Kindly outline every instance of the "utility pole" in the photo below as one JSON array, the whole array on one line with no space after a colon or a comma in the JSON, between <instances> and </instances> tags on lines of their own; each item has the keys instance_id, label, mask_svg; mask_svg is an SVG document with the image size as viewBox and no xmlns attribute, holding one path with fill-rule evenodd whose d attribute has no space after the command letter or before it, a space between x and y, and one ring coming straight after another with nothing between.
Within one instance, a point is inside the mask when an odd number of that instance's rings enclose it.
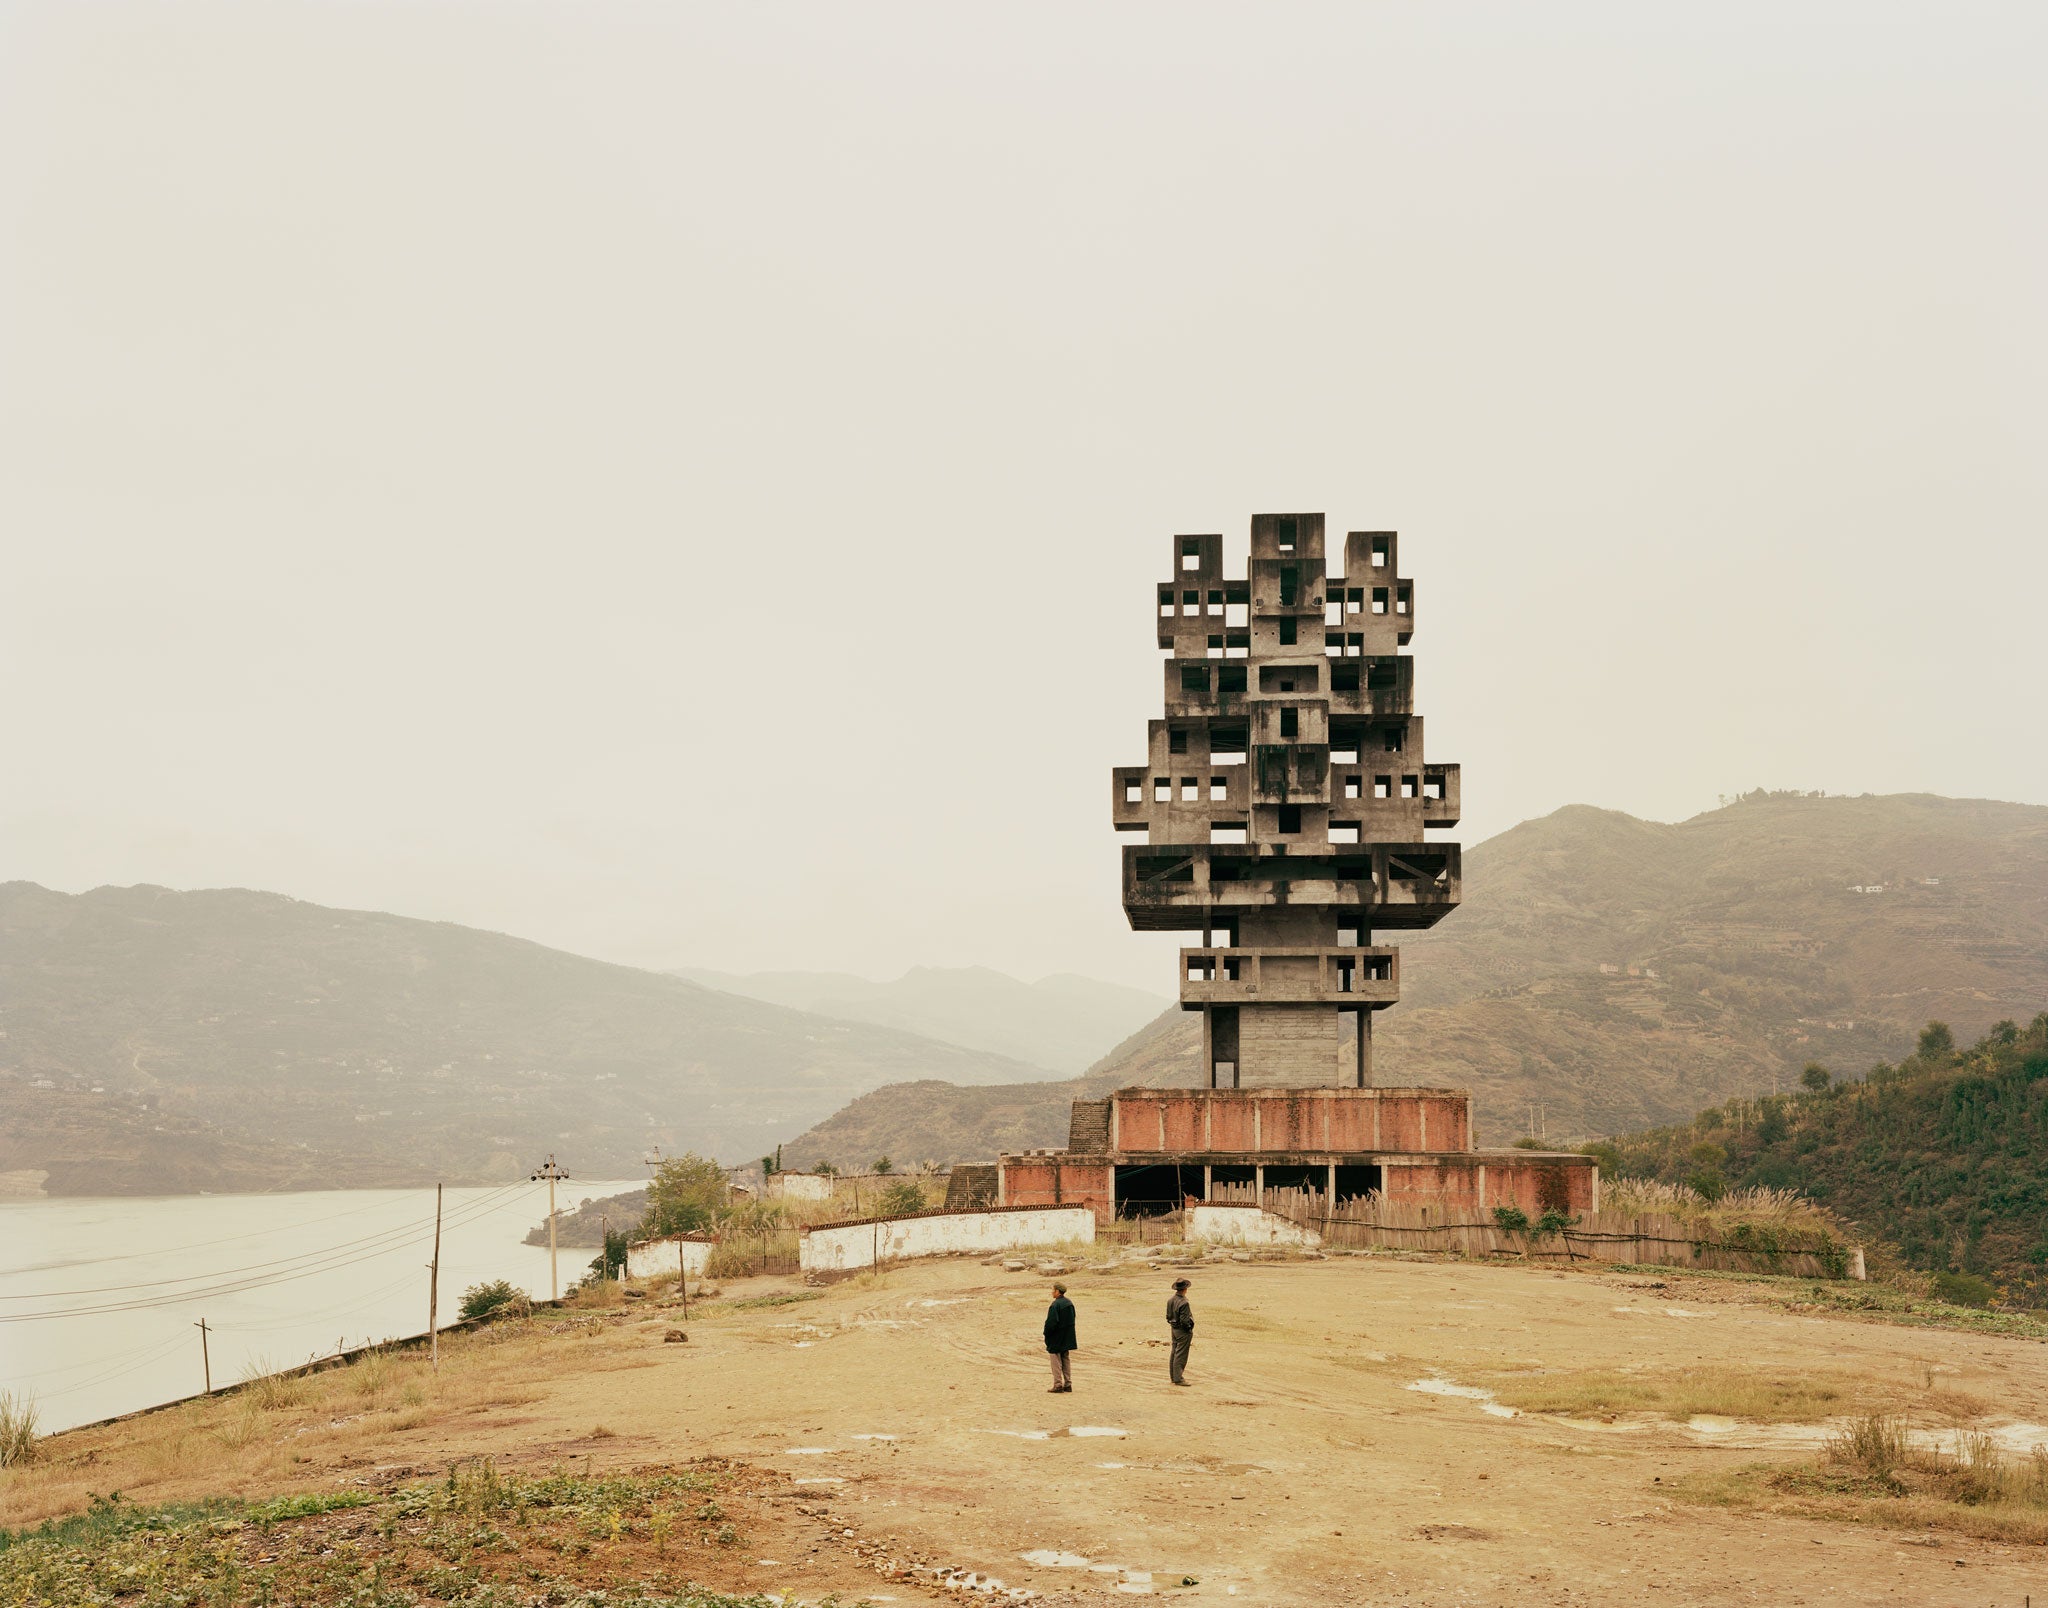
<instances>
[{"instance_id":1,"label":"utility pole","mask_svg":"<svg viewBox=\"0 0 2048 1608\"><path fill-rule=\"evenodd\" d=\"M211 1391L210 1374L210 1357L208 1347L208 1326L206 1320L202 1319L194 1324L201 1330L203 1373L206 1393L210 1395Z\"/></svg>"},{"instance_id":2,"label":"utility pole","mask_svg":"<svg viewBox=\"0 0 2048 1608\"><path fill-rule=\"evenodd\" d=\"M443 1185L437 1182L436 1191L436 1217L433 1259L430 1265L430 1289L429 1322L431 1365L432 1369L438 1370L438 1336L437 1313L438 1287L438 1265L442 1225L442 1207Z\"/></svg>"},{"instance_id":3,"label":"utility pole","mask_svg":"<svg viewBox=\"0 0 2048 1608\"><path fill-rule=\"evenodd\" d=\"M557 1166L554 1155L550 1152L543 1166L532 1175L530 1181L546 1180L549 1185L550 1204L548 1217L551 1282L551 1300L559 1301L557 1259L556 1183L567 1179L567 1174Z\"/></svg>"}]
</instances>

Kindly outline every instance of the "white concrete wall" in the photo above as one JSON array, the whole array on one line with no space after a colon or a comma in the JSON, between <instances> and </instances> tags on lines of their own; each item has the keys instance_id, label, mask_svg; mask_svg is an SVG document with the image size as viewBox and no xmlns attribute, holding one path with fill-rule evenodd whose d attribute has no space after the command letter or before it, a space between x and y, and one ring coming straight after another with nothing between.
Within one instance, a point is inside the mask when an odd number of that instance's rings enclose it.
<instances>
[{"instance_id":1,"label":"white concrete wall","mask_svg":"<svg viewBox=\"0 0 2048 1608\"><path fill-rule=\"evenodd\" d=\"M800 1265L803 1271L849 1271L887 1261L954 1254L975 1254L1077 1241L1093 1243L1096 1224L1093 1209L1084 1206L1024 1210L1018 1209L935 1214L841 1226L815 1226L800 1234Z\"/></svg>"},{"instance_id":2,"label":"white concrete wall","mask_svg":"<svg viewBox=\"0 0 2048 1608\"><path fill-rule=\"evenodd\" d=\"M679 1277L686 1267L691 1279L703 1278L715 1245L709 1241L672 1238L662 1238L628 1244L626 1273L629 1278Z\"/></svg>"},{"instance_id":3,"label":"white concrete wall","mask_svg":"<svg viewBox=\"0 0 2048 1608\"><path fill-rule=\"evenodd\" d=\"M793 1200L830 1201L834 1193L834 1181L832 1175L811 1173L780 1172L768 1175L765 1181L768 1197Z\"/></svg>"},{"instance_id":4,"label":"white concrete wall","mask_svg":"<svg viewBox=\"0 0 2048 1608\"><path fill-rule=\"evenodd\" d=\"M1283 1217L1253 1205L1197 1204L1186 1209L1184 1234L1187 1241L1237 1245L1287 1245L1313 1247L1321 1245L1320 1235Z\"/></svg>"}]
</instances>

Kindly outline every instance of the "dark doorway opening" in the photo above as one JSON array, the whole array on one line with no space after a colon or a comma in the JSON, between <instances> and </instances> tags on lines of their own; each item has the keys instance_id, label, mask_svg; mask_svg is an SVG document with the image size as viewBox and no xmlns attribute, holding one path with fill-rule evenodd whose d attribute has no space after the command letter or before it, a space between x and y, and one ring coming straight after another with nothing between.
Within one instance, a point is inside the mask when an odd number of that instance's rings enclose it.
<instances>
[{"instance_id":1,"label":"dark doorway opening","mask_svg":"<svg viewBox=\"0 0 2048 1608\"><path fill-rule=\"evenodd\" d=\"M1229 1204L1246 1204L1255 1202L1256 1169L1253 1165L1216 1164L1209 1167L1210 1199Z\"/></svg>"},{"instance_id":2,"label":"dark doorway opening","mask_svg":"<svg viewBox=\"0 0 2048 1608\"><path fill-rule=\"evenodd\" d=\"M1336 1196L1338 1202L1380 1192L1383 1186L1382 1168L1378 1165L1360 1164L1339 1164L1336 1170Z\"/></svg>"},{"instance_id":3,"label":"dark doorway opening","mask_svg":"<svg viewBox=\"0 0 2048 1608\"><path fill-rule=\"evenodd\" d=\"M1116 1215L1120 1218L1162 1216L1181 1209L1187 1195L1201 1196L1203 1179L1201 1167L1176 1164L1117 1165L1115 1173Z\"/></svg>"},{"instance_id":4,"label":"dark doorway opening","mask_svg":"<svg viewBox=\"0 0 2048 1608\"><path fill-rule=\"evenodd\" d=\"M1324 1165L1278 1164L1268 1163L1264 1169L1264 1182L1268 1191L1279 1189L1312 1190L1320 1193L1327 1187L1328 1169Z\"/></svg>"}]
</instances>

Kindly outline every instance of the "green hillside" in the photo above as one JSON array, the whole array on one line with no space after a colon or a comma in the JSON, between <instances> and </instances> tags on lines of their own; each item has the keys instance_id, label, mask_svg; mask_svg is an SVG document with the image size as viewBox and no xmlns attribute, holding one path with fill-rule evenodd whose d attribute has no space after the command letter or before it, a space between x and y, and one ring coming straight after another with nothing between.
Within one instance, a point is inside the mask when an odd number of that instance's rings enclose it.
<instances>
[{"instance_id":1,"label":"green hillside","mask_svg":"<svg viewBox=\"0 0 2048 1608\"><path fill-rule=\"evenodd\" d=\"M1465 852L1465 904L1432 932L1402 937L1404 1002L1376 1020L1377 1081L1471 1089L1481 1143L1504 1143L1522 1134L1535 1107L1551 1139L1624 1132L1680 1120L1706 1105L1791 1085L1807 1060L1854 1068L1907 1053L1921 1024L1938 1017L1972 1037L2002 1018L2028 1019L2048 997L2048 807L1914 795L1841 798L1758 794L1681 823L1665 825L1579 805L1522 824ZM790 1155L882 1153L968 1159L994 1154L997 1127L1043 1145L1063 1142L1067 1103L1093 1090L1131 1084L1186 1085L1199 1081L1199 1017L1171 1009L1076 1081L1003 1089L882 1088L793 1143Z\"/></svg>"},{"instance_id":2,"label":"green hillside","mask_svg":"<svg viewBox=\"0 0 2048 1608\"><path fill-rule=\"evenodd\" d=\"M2048 1013L2041 1013L2023 1031L2011 1020L1999 1022L1968 1050L1957 1051L1945 1023L1924 1030L1916 1051L1895 1065L1880 1064L1859 1081L1837 1082L1816 1064L1797 1092L1732 1101L1701 1111L1692 1121L1614 1140L1612 1157L1622 1173L1690 1184L1710 1196L1729 1186L1763 1185L1798 1191L1876 1237L1896 1244L1909 1264L1932 1270L1978 1275L2004 1287L2009 1297L2033 1305L2048 1299Z\"/></svg>"}]
</instances>

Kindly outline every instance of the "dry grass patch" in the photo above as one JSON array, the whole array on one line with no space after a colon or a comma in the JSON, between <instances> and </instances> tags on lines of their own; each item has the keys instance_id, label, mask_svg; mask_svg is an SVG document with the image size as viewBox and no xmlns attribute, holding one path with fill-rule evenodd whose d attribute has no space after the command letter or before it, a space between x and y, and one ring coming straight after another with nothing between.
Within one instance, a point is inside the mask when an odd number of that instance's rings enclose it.
<instances>
[{"instance_id":1,"label":"dry grass patch","mask_svg":"<svg viewBox=\"0 0 2048 1608\"><path fill-rule=\"evenodd\" d=\"M1596 1369L1498 1376L1485 1381L1501 1403L1528 1412L1592 1417L1649 1413L1680 1421L1701 1415L1764 1422L1805 1422L1836 1415L1858 1405L1855 1383L1842 1377L1789 1370L1711 1366L1671 1371Z\"/></svg>"},{"instance_id":2,"label":"dry grass patch","mask_svg":"<svg viewBox=\"0 0 2048 1608\"><path fill-rule=\"evenodd\" d=\"M1819 1458L1790 1465L1752 1465L1730 1474L1683 1482L1680 1495L1713 1505L1836 1521L1925 1530L1930 1528L1990 1540L2038 1545L2048 1543L2048 1450L2036 1449L2025 1455L2008 1454L1987 1434L1960 1433L1952 1452L1920 1444L1901 1417L1870 1414L1851 1423L1832 1439Z\"/></svg>"}]
</instances>

